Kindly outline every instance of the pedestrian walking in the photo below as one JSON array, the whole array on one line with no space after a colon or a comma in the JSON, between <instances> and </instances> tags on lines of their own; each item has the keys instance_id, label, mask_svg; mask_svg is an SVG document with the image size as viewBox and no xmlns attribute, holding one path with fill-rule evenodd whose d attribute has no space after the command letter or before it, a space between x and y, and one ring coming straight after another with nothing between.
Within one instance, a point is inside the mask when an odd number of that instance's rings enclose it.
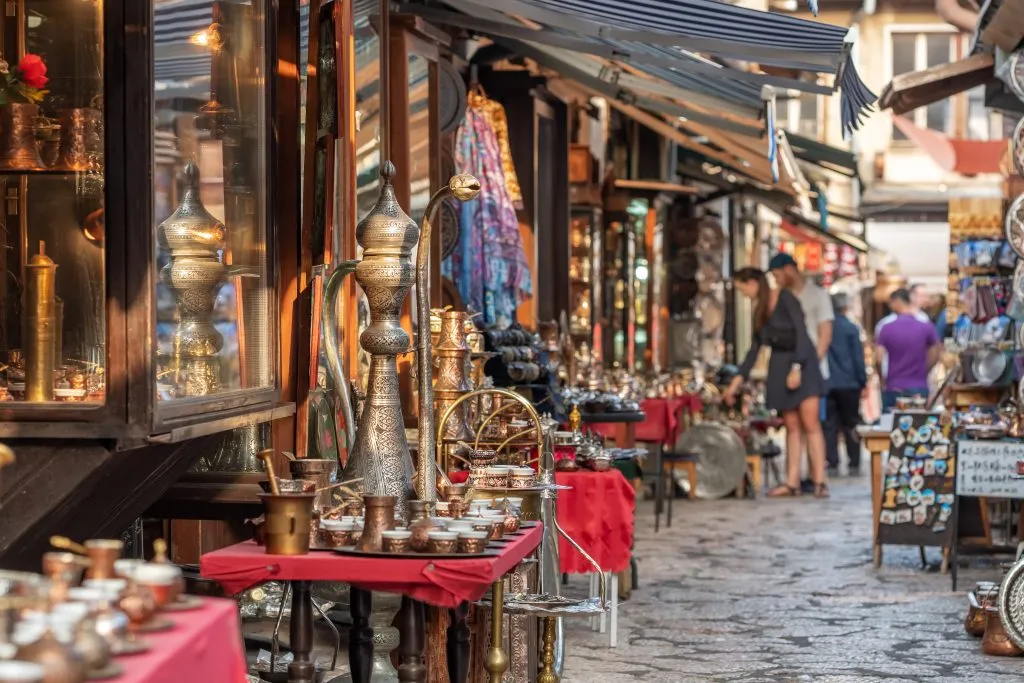
<instances>
[{"instance_id":1,"label":"pedestrian walking","mask_svg":"<svg viewBox=\"0 0 1024 683\"><path fill-rule=\"evenodd\" d=\"M910 293L905 289L897 289L891 294L889 303L895 317L880 328L875 340L878 351L875 362L886 367L882 396L883 413L894 407L897 399L903 397L928 396L928 374L941 357L943 347L933 324L919 320L911 303Z\"/></svg>"},{"instance_id":2,"label":"pedestrian walking","mask_svg":"<svg viewBox=\"0 0 1024 683\"><path fill-rule=\"evenodd\" d=\"M808 333L803 309L795 295L786 289L771 289L764 271L754 268L743 268L734 275L737 290L754 301L753 342L739 370L722 396L727 404L732 404L743 382L748 378L762 347L767 346L771 349L766 386L766 405L781 415L787 430L787 482L767 492L770 497L800 496L801 432L806 436L814 495L820 498L829 496L825 470L825 448L818 406L825 389L817 354Z\"/></svg>"},{"instance_id":3,"label":"pedestrian walking","mask_svg":"<svg viewBox=\"0 0 1024 683\"><path fill-rule=\"evenodd\" d=\"M830 369L830 377L828 381L827 415L824 432L829 476L836 476L839 471L839 442L841 434L845 444L848 466L848 475L853 476L859 474L861 450L860 440L856 430L861 423L860 400L867 384L866 366L860 328L847 315L849 302L846 294L837 294L831 298L835 317L833 323L832 338L827 355Z\"/></svg>"}]
</instances>

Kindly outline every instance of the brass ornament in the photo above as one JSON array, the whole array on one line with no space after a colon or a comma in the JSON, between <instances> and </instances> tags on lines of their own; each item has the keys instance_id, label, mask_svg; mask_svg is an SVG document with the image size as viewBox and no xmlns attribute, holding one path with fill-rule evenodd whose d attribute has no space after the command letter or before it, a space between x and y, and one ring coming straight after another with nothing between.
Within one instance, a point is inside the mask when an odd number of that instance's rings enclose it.
<instances>
[{"instance_id":1,"label":"brass ornament","mask_svg":"<svg viewBox=\"0 0 1024 683\"><path fill-rule=\"evenodd\" d=\"M57 264L45 254L45 242L39 242L39 253L31 257L26 266L24 302L25 320L25 400L31 402L53 401L54 396L55 342L56 337L55 284Z\"/></svg>"},{"instance_id":2,"label":"brass ornament","mask_svg":"<svg viewBox=\"0 0 1024 683\"><path fill-rule=\"evenodd\" d=\"M174 294L179 318L173 337L178 394L185 397L209 395L221 389L220 361L217 356L223 345L223 338L211 322L216 293L226 280L227 271L218 254L225 241L225 226L207 211L200 199L198 166L190 161L184 169L185 188L179 208L158 227L159 245L170 255L170 261L161 272L161 276Z\"/></svg>"}]
</instances>

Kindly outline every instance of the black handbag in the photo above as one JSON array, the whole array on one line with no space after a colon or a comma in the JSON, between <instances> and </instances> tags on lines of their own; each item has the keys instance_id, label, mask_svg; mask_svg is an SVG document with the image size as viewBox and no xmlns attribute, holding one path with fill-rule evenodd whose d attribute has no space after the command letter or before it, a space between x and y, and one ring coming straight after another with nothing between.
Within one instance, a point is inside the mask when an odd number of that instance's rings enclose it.
<instances>
[{"instance_id":1,"label":"black handbag","mask_svg":"<svg viewBox=\"0 0 1024 683\"><path fill-rule=\"evenodd\" d=\"M796 330L775 328L768 326L764 332L764 341L773 351L786 352L791 352L796 351L797 345L797 334Z\"/></svg>"}]
</instances>

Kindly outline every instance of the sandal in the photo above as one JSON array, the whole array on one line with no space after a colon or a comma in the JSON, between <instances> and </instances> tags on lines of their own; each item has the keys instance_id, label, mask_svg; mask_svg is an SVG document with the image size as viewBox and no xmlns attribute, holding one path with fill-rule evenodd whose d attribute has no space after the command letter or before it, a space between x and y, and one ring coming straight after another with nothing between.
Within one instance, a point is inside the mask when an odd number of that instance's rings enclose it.
<instances>
[{"instance_id":1,"label":"sandal","mask_svg":"<svg viewBox=\"0 0 1024 683\"><path fill-rule=\"evenodd\" d=\"M830 498L830 493L829 488L827 483L820 483L815 485L814 496L819 499Z\"/></svg>"},{"instance_id":2,"label":"sandal","mask_svg":"<svg viewBox=\"0 0 1024 683\"><path fill-rule=\"evenodd\" d=\"M786 484L782 484L770 490L766 493L766 497L772 498L787 497L796 497L801 495L799 488L793 487Z\"/></svg>"}]
</instances>

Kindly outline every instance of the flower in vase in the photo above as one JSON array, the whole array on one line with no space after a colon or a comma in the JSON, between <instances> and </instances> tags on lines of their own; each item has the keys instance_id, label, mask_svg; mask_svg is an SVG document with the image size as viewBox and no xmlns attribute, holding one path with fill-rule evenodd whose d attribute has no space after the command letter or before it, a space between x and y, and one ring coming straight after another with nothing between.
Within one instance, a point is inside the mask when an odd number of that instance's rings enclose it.
<instances>
[{"instance_id":1,"label":"flower in vase","mask_svg":"<svg viewBox=\"0 0 1024 683\"><path fill-rule=\"evenodd\" d=\"M17 69L21 82L31 89L42 90L48 82L46 65L40 56L32 53L27 53L18 64Z\"/></svg>"},{"instance_id":2,"label":"flower in vase","mask_svg":"<svg viewBox=\"0 0 1024 683\"><path fill-rule=\"evenodd\" d=\"M12 70L6 61L0 60L0 105L12 103L30 103L37 104L42 101L47 92L44 88L48 82L47 69L44 61L39 55L28 53L21 60Z\"/></svg>"}]
</instances>

